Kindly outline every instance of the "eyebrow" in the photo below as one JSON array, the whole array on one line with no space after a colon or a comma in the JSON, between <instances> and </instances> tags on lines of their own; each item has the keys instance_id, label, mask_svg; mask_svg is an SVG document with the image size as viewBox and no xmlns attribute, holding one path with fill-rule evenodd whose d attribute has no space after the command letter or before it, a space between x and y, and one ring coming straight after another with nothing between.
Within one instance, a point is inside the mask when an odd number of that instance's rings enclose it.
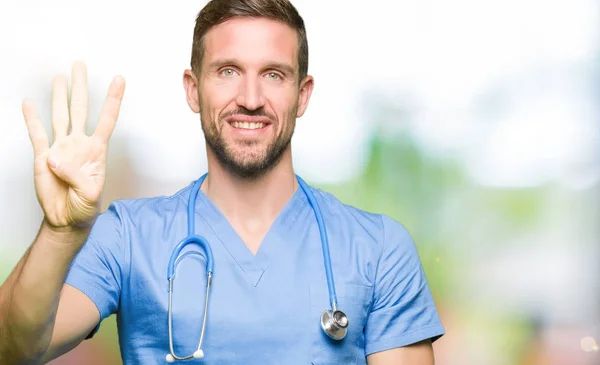
<instances>
[{"instance_id":1,"label":"eyebrow","mask_svg":"<svg viewBox=\"0 0 600 365\"><path fill-rule=\"evenodd\" d=\"M278 69L292 76L294 76L296 72L294 67L286 63L278 62L270 62L265 65L264 69ZM230 58L228 59L218 59L213 61L208 65L208 69L211 70L217 69L224 66L229 65L236 65L240 63L237 59Z\"/></svg>"}]
</instances>

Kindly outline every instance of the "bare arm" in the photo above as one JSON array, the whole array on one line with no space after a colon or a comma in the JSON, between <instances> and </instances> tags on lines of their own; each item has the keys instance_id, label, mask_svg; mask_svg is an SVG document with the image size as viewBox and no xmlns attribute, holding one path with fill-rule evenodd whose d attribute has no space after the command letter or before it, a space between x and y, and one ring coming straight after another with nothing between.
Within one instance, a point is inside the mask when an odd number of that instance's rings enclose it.
<instances>
[{"instance_id":1,"label":"bare arm","mask_svg":"<svg viewBox=\"0 0 600 365\"><path fill-rule=\"evenodd\" d=\"M49 346L42 359L41 363L44 364L68 352L73 349L83 341L93 330L99 323L100 319L100 315L96 306L86 295L77 289L68 285L64 285L61 292L51 341Z\"/></svg>"},{"instance_id":2,"label":"bare arm","mask_svg":"<svg viewBox=\"0 0 600 365\"><path fill-rule=\"evenodd\" d=\"M434 365L434 355L431 342L429 339L409 346L397 348L376 353L367 356L367 361L368 365Z\"/></svg>"},{"instance_id":3,"label":"bare arm","mask_svg":"<svg viewBox=\"0 0 600 365\"><path fill-rule=\"evenodd\" d=\"M85 135L85 124L87 116L87 70L83 63L74 63L72 74L72 89L70 105L68 99L68 83L66 77L60 76L54 80L52 104L52 122L54 141L51 146L36 109L30 101L23 102L23 112L34 151L34 179L37 197L44 213L44 219L36 238L0 289L0 364L34 364L51 359L71 349L84 339L99 321L99 312L91 300L76 289L64 284L71 263L86 240L92 225L99 212L101 194L105 179L108 142L115 125L124 91L124 80L118 76L111 84L95 133L91 136Z\"/></svg>"},{"instance_id":4,"label":"bare arm","mask_svg":"<svg viewBox=\"0 0 600 365\"><path fill-rule=\"evenodd\" d=\"M56 351L64 347L74 348L85 336L84 332L89 333L99 321L99 313L89 298L75 289L63 285L69 267L71 262L87 236L87 230L72 232L55 232L47 224L43 223L36 239L19 262L5 283L0 288L0 336L3 340L0 346L0 363L7 364L25 362L34 362L47 352L53 358L61 354ZM63 325L68 319L70 323L68 327ZM65 312L65 307L72 307ZM58 336L52 336L55 331Z\"/></svg>"}]
</instances>

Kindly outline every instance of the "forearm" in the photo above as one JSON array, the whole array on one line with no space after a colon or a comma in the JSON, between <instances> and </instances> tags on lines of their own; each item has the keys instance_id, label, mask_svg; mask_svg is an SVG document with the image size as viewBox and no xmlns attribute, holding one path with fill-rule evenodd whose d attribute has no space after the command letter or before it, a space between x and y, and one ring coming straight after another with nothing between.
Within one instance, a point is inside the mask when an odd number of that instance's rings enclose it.
<instances>
[{"instance_id":1,"label":"forearm","mask_svg":"<svg viewBox=\"0 0 600 365\"><path fill-rule=\"evenodd\" d=\"M57 232L51 229L47 224L43 223L35 240L13 271L7 280L0 288L0 354L0 363L5 364L18 363L32 361L42 356L49 344L51 339L61 291L71 263L87 237L89 230L85 229Z\"/></svg>"}]
</instances>

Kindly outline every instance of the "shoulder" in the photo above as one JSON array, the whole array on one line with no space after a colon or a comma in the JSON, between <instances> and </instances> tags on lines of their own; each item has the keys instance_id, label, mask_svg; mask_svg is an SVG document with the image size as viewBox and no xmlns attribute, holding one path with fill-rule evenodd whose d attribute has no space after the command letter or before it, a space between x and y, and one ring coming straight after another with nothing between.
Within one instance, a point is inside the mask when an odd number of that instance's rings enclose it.
<instances>
[{"instance_id":1,"label":"shoulder","mask_svg":"<svg viewBox=\"0 0 600 365\"><path fill-rule=\"evenodd\" d=\"M358 230L369 234L374 240L383 245L387 242L402 242L412 244L412 240L409 232L405 226L397 220L388 215L381 213L370 212L352 205L344 203L332 194L317 188L311 187L313 193L321 205L321 208L328 219L341 220L353 227L353 230Z\"/></svg>"},{"instance_id":2,"label":"shoulder","mask_svg":"<svg viewBox=\"0 0 600 365\"><path fill-rule=\"evenodd\" d=\"M189 191L193 183L192 182L171 195L162 195L150 197L122 199L112 201L106 210L99 215L94 225L93 230L105 231L111 228L116 229L121 232L125 231L130 227L135 227L141 224L151 224L157 220L163 220L169 216L173 216L175 213L180 211L187 202Z\"/></svg>"}]
</instances>

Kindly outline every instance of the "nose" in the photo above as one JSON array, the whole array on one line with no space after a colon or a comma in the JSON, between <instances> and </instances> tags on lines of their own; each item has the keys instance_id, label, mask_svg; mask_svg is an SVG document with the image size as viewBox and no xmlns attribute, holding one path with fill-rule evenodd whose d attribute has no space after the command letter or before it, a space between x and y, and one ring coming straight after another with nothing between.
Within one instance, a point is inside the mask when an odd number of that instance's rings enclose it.
<instances>
[{"instance_id":1,"label":"nose","mask_svg":"<svg viewBox=\"0 0 600 365\"><path fill-rule=\"evenodd\" d=\"M249 110L257 110L265 105L265 97L264 97L259 78L247 75L243 79L240 85L240 88L236 99L236 103L240 106L244 107Z\"/></svg>"}]
</instances>

